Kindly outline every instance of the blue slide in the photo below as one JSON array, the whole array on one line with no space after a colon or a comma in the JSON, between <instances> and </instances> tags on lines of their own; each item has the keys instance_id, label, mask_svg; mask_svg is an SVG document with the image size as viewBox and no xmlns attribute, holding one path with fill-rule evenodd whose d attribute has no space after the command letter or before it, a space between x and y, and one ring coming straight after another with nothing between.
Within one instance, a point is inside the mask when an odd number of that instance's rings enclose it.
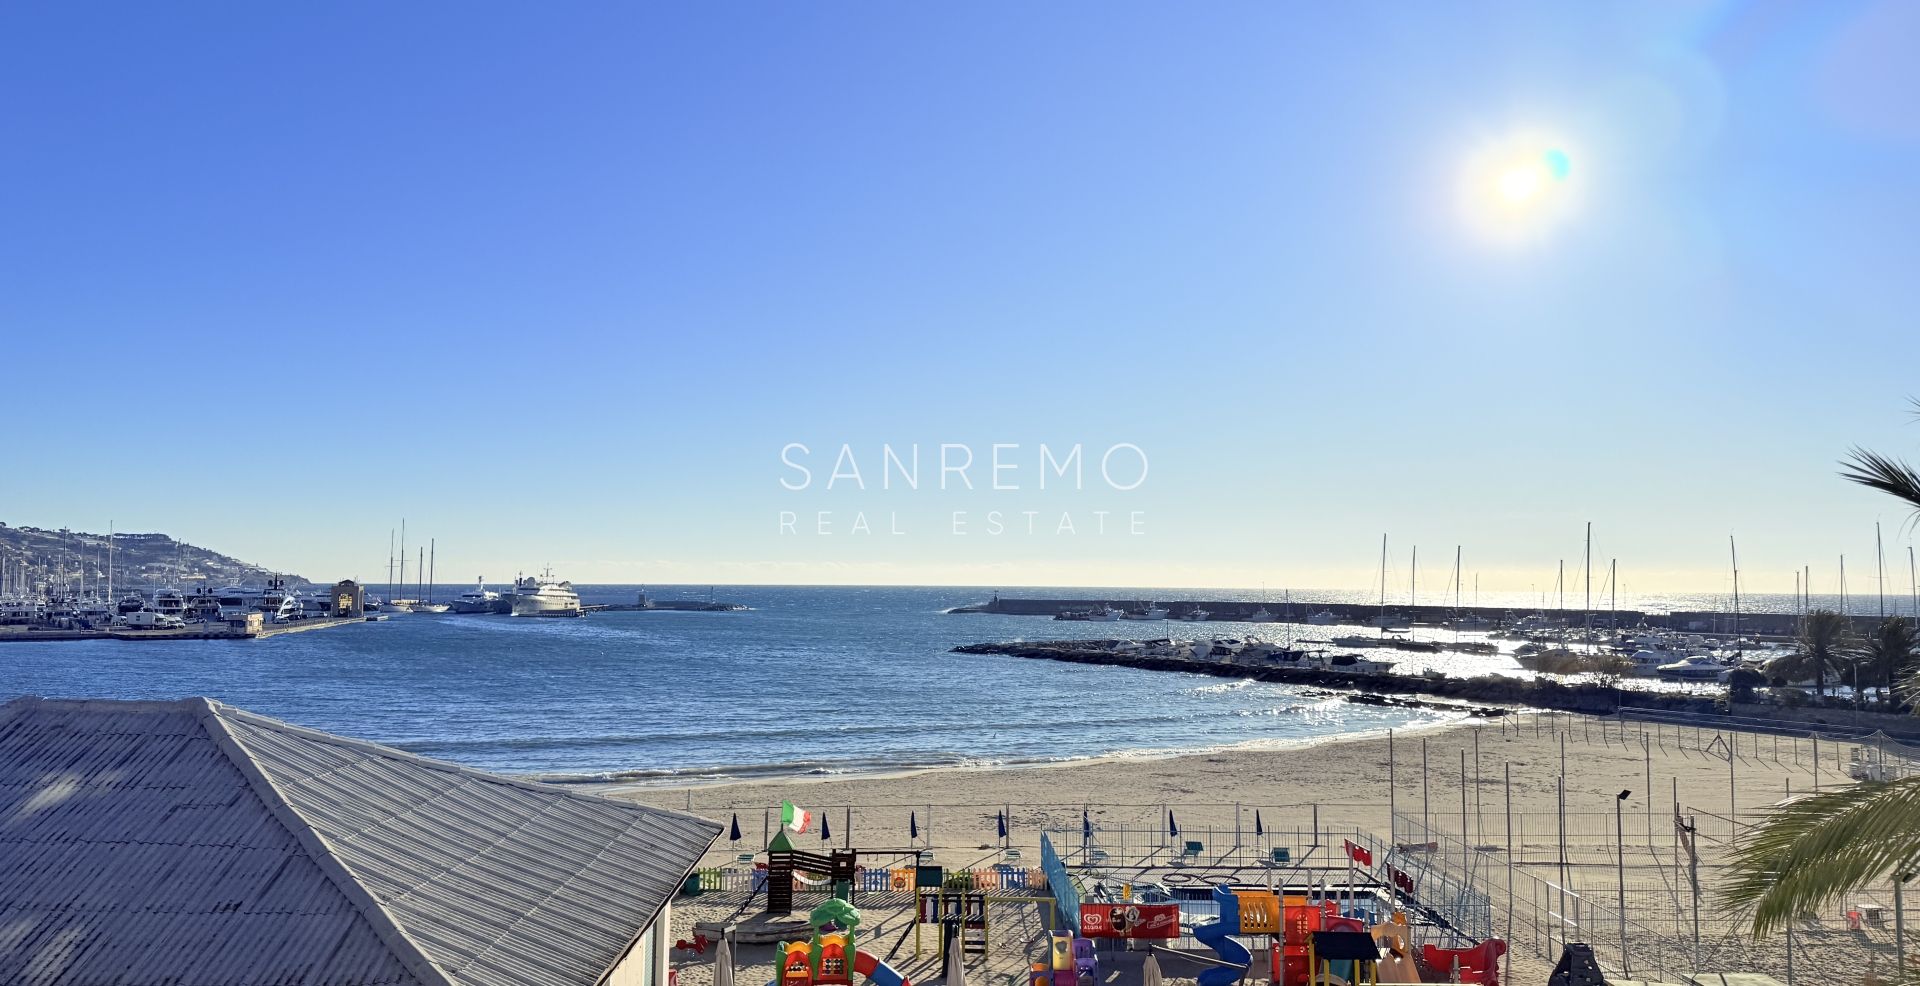
<instances>
[{"instance_id":1,"label":"blue slide","mask_svg":"<svg viewBox=\"0 0 1920 986\"><path fill-rule=\"evenodd\" d=\"M1230 936L1240 931L1239 898L1223 885L1213 888L1213 898L1220 906L1220 920L1195 927L1193 934L1197 940L1215 950L1223 961L1239 967L1210 966L1198 974L1198 986L1231 986L1246 977L1251 960L1251 952Z\"/></svg>"}]
</instances>

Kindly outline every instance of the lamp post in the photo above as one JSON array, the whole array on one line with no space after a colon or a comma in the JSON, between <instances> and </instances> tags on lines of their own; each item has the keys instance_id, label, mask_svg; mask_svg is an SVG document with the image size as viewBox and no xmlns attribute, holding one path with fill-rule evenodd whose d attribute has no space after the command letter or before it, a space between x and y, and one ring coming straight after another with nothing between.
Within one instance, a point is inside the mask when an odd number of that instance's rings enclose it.
<instances>
[{"instance_id":1,"label":"lamp post","mask_svg":"<svg viewBox=\"0 0 1920 986\"><path fill-rule=\"evenodd\" d=\"M1623 790L1616 796L1616 829L1617 841L1616 852L1618 887L1618 916L1620 928L1621 966L1623 976L1628 972L1629 958L1627 935L1627 910L1625 898L1624 865L1624 839L1623 810L1624 802L1631 794L1631 790Z\"/></svg>"}]
</instances>

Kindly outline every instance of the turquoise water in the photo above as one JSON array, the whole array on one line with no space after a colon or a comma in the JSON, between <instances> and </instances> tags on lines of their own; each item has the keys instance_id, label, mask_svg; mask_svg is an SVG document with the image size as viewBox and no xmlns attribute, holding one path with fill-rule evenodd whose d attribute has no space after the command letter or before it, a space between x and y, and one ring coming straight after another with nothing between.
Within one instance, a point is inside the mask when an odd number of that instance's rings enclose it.
<instances>
[{"instance_id":1,"label":"turquoise water","mask_svg":"<svg viewBox=\"0 0 1920 986\"><path fill-rule=\"evenodd\" d=\"M942 614L945 607L979 601L984 593L964 589L735 587L716 590L716 597L754 607L735 613L628 612L565 620L419 615L252 641L98 642L0 645L0 694L164 699L203 694L272 716L486 769L565 777L652 781L865 771L927 765L1027 763L1122 753L1144 754L1313 737L1436 721L1440 713L1361 706L1268 683L947 653L957 643L1089 633L1087 625L1019 617ZM1144 635L1232 634L1232 625L1137 624L1128 631ZM587 602L632 602L633 587L581 587ZM656 599L693 594L654 588ZM1053 589L1060 596L1101 591Z\"/></svg>"}]
</instances>

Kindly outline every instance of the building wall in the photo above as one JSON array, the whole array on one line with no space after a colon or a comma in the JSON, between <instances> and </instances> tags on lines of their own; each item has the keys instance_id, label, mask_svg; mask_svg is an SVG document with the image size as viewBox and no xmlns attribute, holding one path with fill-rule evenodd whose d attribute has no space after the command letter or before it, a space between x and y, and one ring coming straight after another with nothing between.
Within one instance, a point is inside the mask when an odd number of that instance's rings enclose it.
<instances>
[{"instance_id":1,"label":"building wall","mask_svg":"<svg viewBox=\"0 0 1920 986\"><path fill-rule=\"evenodd\" d=\"M667 933L660 929L671 929L671 905L669 904L636 942L619 964L610 972L604 981L604 986L663 986L667 981L668 942L663 940Z\"/></svg>"}]
</instances>

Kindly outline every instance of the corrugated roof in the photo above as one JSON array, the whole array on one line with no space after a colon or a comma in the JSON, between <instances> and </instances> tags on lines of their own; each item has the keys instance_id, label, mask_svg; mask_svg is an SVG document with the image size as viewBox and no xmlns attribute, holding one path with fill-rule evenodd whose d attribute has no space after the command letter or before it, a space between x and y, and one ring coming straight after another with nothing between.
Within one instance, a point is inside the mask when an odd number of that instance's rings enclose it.
<instances>
[{"instance_id":1,"label":"corrugated roof","mask_svg":"<svg viewBox=\"0 0 1920 986\"><path fill-rule=\"evenodd\" d=\"M0 984L237 986L395 984L467 986L592 986L618 962L721 830L706 819L497 776L295 726L200 698L168 703L24 699L0 707Z\"/></svg>"}]
</instances>

